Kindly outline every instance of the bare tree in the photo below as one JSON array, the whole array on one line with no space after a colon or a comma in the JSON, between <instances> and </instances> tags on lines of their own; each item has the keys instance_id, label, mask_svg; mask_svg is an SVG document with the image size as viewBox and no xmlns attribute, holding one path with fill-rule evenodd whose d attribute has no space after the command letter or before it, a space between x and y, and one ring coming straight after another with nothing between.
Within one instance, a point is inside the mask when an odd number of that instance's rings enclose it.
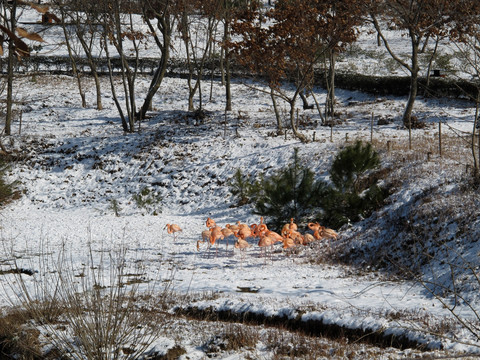
<instances>
[{"instance_id":1,"label":"bare tree","mask_svg":"<svg viewBox=\"0 0 480 360\"><path fill-rule=\"evenodd\" d=\"M277 106L275 99L280 98L289 104L289 122L294 135L304 142L307 138L299 132L295 117L295 111L296 101L300 93L308 84L312 82L314 65L325 50L322 39L318 35L318 31L321 26L319 19L318 4L314 1L285 1L276 1L275 7L264 13L261 8L255 7L239 13L233 27L234 33L240 36L241 40L229 44L235 53L237 61L247 67L253 72L264 76L267 81L279 126L278 131L282 130L278 115ZM282 86L283 81L293 82L294 86L293 91L286 91Z\"/></svg>"},{"instance_id":2,"label":"bare tree","mask_svg":"<svg viewBox=\"0 0 480 360\"><path fill-rule=\"evenodd\" d=\"M21 11L18 5L28 5L40 12L46 12L46 7L37 6L18 0L14 0L9 2L3 1L0 4L0 56L3 56L4 51L3 44L5 41L8 45L7 80L6 108L5 135L11 135L11 126L13 118L13 91L14 71L17 61L19 61L24 57L30 57L30 48L23 39L44 42L39 34L35 32L30 32L25 29L18 27L17 21Z\"/></svg>"},{"instance_id":3,"label":"bare tree","mask_svg":"<svg viewBox=\"0 0 480 360\"><path fill-rule=\"evenodd\" d=\"M174 23L174 19L171 13L173 4L168 0L144 0L142 10L143 17L157 46L161 53L157 68L150 83L149 89L146 95L143 103L137 115L138 119L144 119L148 110L151 108L153 98L160 87L165 76L170 55L171 39Z\"/></svg>"},{"instance_id":4,"label":"bare tree","mask_svg":"<svg viewBox=\"0 0 480 360\"><path fill-rule=\"evenodd\" d=\"M458 6L457 11L455 15L456 19L455 24L450 31L449 35L454 41L454 43L465 64L462 70L471 76L470 82L474 85L469 91L464 87L460 87L460 91L470 99L475 105L475 112L471 137L471 147L473 167L473 176L478 179L480 176L480 138L478 133L480 126L480 51L480 26L478 22L480 15L480 2L473 0L467 0Z\"/></svg>"},{"instance_id":5,"label":"bare tree","mask_svg":"<svg viewBox=\"0 0 480 360\"><path fill-rule=\"evenodd\" d=\"M102 101L102 94L98 72L98 59L101 55L102 51L101 33L102 29L100 22L101 9L100 3L87 0L77 1L73 0L61 1L57 0L57 7L61 12L66 44L69 49L69 54L73 65L74 59L71 53L73 49L69 44L72 42L66 37L75 37L79 42L87 60L90 68L90 72L94 80L96 93L96 106L99 111L103 108ZM80 76L78 70L74 64L75 69L74 73ZM84 95L82 101L85 102ZM73 31L68 31L70 29Z\"/></svg>"},{"instance_id":6,"label":"bare tree","mask_svg":"<svg viewBox=\"0 0 480 360\"><path fill-rule=\"evenodd\" d=\"M373 0L373 6L369 9L372 22L379 36L388 52L395 61L410 73L410 86L409 95L402 118L405 126L411 127L411 119L415 101L418 91L418 84L420 69L419 55L427 48L426 43L431 37L445 34L452 25L455 13L458 7L461 2L444 0ZM389 40L384 31L385 25L393 29L404 31L410 40L410 50L409 59L405 59L398 54L397 50L392 47Z\"/></svg>"},{"instance_id":7,"label":"bare tree","mask_svg":"<svg viewBox=\"0 0 480 360\"><path fill-rule=\"evenodd\" d=\"M185 0L177 3L177 12L179 19L178 26L185 49L188 72L188 79L189 96L188 107L189 111L193 111L194 107L193 100L197 90L199 94L199 109L202 109L202 93L201 82L206 62L211 57L211 49L215 40L214 37L218 22L217 17L217 0L209 1Z\"/></svg>"},{"instance_id":8,"label":"bare tree","mask_svg":"<svg viewBox=\"0 0 480 360\"><path fill-rule=\"evenodd\" d=\"M230 43L231 37L231 32L232 24L238 13L242 13L246 10L253 10L258 9L260 2L257 0L217 0L219 10L221 10L219 15L223 23L223 36L221 57L220 62L221 62L222 82L225 87L225 98L226 104L225 111L232 111L231 79L231 61L232 55L227 45Z\"/></svg>"},{"instance_id":9,"label":"bare tree","mask_svg":"<svg viewBox=\"0 0 480 360\"><path fill-rule=\"evenodd\" d=\"M113 98L122 121L122 126L125 132L133 132L137 117L135 92L136 78L138 72L139 52L139 41L143 40L145 36L142 32L137 30L133 18L134 12L138 10L136 1L104 0L102 13L104 30L103 37L103 44L108 62L110 83ZM121 106L114 82L114 71L113 60L117 59L120 72L120 76L123 89L125 109ZM131 49L126 49L126 40L130 41ZM115 54L111 52L109 44L113 44ZM127 54L133 51L134 57L129 59Z\"/></svg>"},{"instance_id":10,"label":"bare tree","mask_svg":"<svg viewBox=\"0 0 480 360\"><path fill-rule=\"evenodd\" d=\"M326 49L324 58L328 64L326 67L325 75L327 94L325 105L325 120L328 115L333 116L335 111L335 73L336 59L339 53L344 50L347 45L353 43L357 38L359 33L358 28L364 21L361 12L364 1L360 0L338 1L340 0L317 0L315 5L317 16L317 30L323 42L323 47Z\"/></svg>"},{"instance_id":11,"label":"bare tree","mask_svg":"<svg viewBox=\"0 0 480 360\"><path fill-rule=\"evenodd\" d=\"M82 107L86 108L86 97L85 92L82 85L81 76L80 72L77 66L77 61L76 52L74 47L70 39L73 35L71 29L66 23L66 14L64 2L56 0L56 5L60 12L61 20L61 24L63 31L65 40L65 44L71 64L72 68L72 72L75 77L77 81L77 85L81 99L82 103Z\"/></svg>"}]
</instances>

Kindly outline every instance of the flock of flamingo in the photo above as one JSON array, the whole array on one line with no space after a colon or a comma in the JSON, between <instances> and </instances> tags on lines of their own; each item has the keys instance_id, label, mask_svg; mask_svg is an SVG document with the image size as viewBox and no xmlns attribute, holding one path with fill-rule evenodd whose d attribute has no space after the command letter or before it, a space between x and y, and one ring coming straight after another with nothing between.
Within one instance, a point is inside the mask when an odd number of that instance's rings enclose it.
<instances>
[{"instance_id":1,"label":"flock of flamingo","mask_svg":"<svg viewBox=\"0 0 480 360\"><path fill-rule=\"evenodd\" d=\"M244 252L248 248L252 246L246 239L258 239L258 245L266 255L267 248L273 249L274 244L280 241L283 245L283 249L290 249L300 245L307 245L313 242L324 239L329 240L337 240L338 234L333 230L325 227L317 223L308 223L308 228L314 233L308 233L302 234L298 231L298 227L293 218L287 223L283 227L280 234L274 231L269 230L262 216L259 224L246 225L238 221L236 225L226 224L223 228L217 225L213 219L207 217L206 224L207 229L201 232L202 239L197 241L197 251L202 243L207 243L208 248L217 244L216 249L216 253L218 253L218 240L226 240L226 247L228 250L228 238L235 237L234 247ZM176 224L167 224L165 227L168 233L173 235L175 241L177 237L177 233L183 230Z\"/></svg>"}]
</instances>

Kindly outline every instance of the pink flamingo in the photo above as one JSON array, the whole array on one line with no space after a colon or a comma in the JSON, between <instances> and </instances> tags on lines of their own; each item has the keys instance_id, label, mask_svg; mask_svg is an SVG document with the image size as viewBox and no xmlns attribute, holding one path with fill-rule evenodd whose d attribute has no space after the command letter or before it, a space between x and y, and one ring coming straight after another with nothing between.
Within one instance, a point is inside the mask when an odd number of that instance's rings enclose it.
<instances>
[{"instance_id":1,"label":"pink flamingo","mask_svg":"<svg viewBox=\"0 0 480 360\"><path fill-rule=\"evenodd\" d=\"M176 224L166 224L165 228L167 229L168 234L173 234L174 240L175 241L177 236L176 232L180 232L183 230Z\"/></svg>"},{"instance_id":2,"label":"pink flamingo","mask_svg":"<svg viewBox=\"0 0 480 360\"><path fill-rule=\"evenodd\" d=\"M241 261L243 267L243 262L245 255L246 249L252 246L247 242L247 241L240 238L235 242L234 248L239 249L241 254Z\"/></svg>"},{"instance_id":3,"label":"pink flamingo","mask_svg":"<svg viewBox=\"0 0 480 360\"><path fill-rule=\"evenodd\" d=\"M214 226L216 227L211 228L210 241L210 246L216 244L216 241L220 239L223 240L224 238L224 236L219 226ZM216 257L218 254L218 244L216 247Z\"/></svg>"},{"instance_id":4,"label":"pink flamingo","mask_svg":"<svg viewBox=\"0 0 480 360\"><path fill-rule=\"evenodd\" d=\"M197 243L197 251L201 250L200 249L200 243L204 243L210 239L211 231L211 229L206 230L202 231L201 236L202 236L202 240L198 240Z\"/></svg>"},{"instance_id":5,"label":"pink flamingo","mask_svg":"<svg viewBox=\"0 0 480 360\"><path fill-rule=\"evenodd\" d=\"M209 217L208 217L206 221L206 224L207 228L212 228L216 226L216 224L214 220Z\"/></svg>"},{"instance_id":6,"label":"pink flamingo","mask_svg":"<svg viewBox=\"0 0 480 360\"><path fill-rule=\"evenodd\" d=\"M226 227L224 228L222 228L221 231L226 241L226 248L228 251L228 237L233 236L234 236L234 232L230 229Z\"/></svg>"},{"instance_id":7,"label":"pink flamingo","mask_svg":"<svg viewBox=\"0 0 480 360\"><path fill-rule=\"evenodd\" d=\"M265 257L265 261L266 263L267 251L266 247L271 247L273 250L273 245L276 241L272 238L268 236L264 235L262 237L261 235L259 242L258 241L258 246L262 249L263 249ZM271 251L270 253L270 258L271 256Z\"/></svg>"}]
</instances>

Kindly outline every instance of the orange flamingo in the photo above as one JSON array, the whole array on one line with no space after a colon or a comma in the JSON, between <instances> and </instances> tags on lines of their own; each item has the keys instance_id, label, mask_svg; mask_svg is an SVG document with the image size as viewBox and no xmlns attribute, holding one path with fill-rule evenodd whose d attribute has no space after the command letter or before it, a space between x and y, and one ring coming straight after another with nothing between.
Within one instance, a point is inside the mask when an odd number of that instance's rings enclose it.
<instances>
[{"instance_id":1,"label":"orange flamingo","mask_svg":"<svg viewBox=\"0 0 480 360\"><path fill-rule=\"evenodd\" d=\"M301 233L296 233L293 238L294 242L298 245L304 245L305 247L306 243L305 240L304 235L300 234Z\"/></svg>"},{"instance_id":2,"label":"orange flamingo","mask_svg":"<svg viewBox=\"0 0 480 360\"><path fill-rule=\"evenodd\" d=\"M216 226L216 224L214 220L209 217L208 217L206 221L206 224L207 228L212 228Z\"/></svg>"},{"instance_id":3,"label":"orange flamingo","mask_svg":"<svg viewBox=\"0 0 480 360\"><path fill-rule=\"evenodd\" d=\"M283 241L283 237L279 234L276 232L270 230L266 230L264 233L268 236L272 238L277 242L279 242Z\"/></svg>"},{"instance_id":4,"label":"orange flamingo","mask_svg":"<svg viewBox=\"0 0 480 360\"><path fill-rule=\"evenodd\" d=\"M234 232L230 229L226 227L224 228L222 228L221 231L226 241L226 248L228 251L228 237L233 236L234 236Z\"/></svg>"},{"instance_id":5,"label":"orange flamingo","mask_svg":"<svg viewBox=\"0 0 480 360\"><path fill-rule=\"evenodd\" d=\"M297 231L298 229L297 223L296 225L294 222L294 218L291 218L290 223L290 230Z\"/></svg>"},{"instance_id":6,"label":"orange flamingo","mask_svg":"<svg viewBox=\"0 0 480 360\"><path fill-rule=\"evenodd\" d=\"M246 241L240 238L235 242L234 248L239 249L241 253L241 261L243 267L243 260L245 256L245 252L247 248L251 247L251 245Z\"/></svg>"},{"instance_id":7,"label":"orange flamingo","mask_svg":"<svg viewBox=\"0 0 480 360\"><path fill-rule=\"evenodd\" d=\"M322 238L321 229L322 231L323 226L321 226L318 222L316 223L308 223L308 225L309 229L313 231L313 235L316 240L321 240Z\"/></svg>"},{"instance_id":8,"label":"orange flamingo","mask_svg":"<svg viewBox=\"0 0 480 360\"><path fill-rule=\"evenodd\" d=\"M210 239L211 231L211 229L206 230L202 231L201 236L202 236L202 240L198 240L197 243L197 251L201 250L200 249L200 243L204 243Z\"/></svg>"},{"instance_id":9,"label":"orange flamingo","mask_svg":"<svg viewBox=\"0 0 480 360\"><path fill-rule=\"evenodd\" d=\"M319 231L321 226L320 225L318 222L316 223L308 223L308 228L313 231Z\"/></svg>"},{"instance_id":10,"label":"orange flamingo","mask_svg":"<svg viewBox=\"0 0 480 360\"><path fill-rule=\"evenodd\" d=\"M284 237L288 237L290 236L292 232L296 232L298 230L298 226L294 223L294 219L292 217L290 220L290 223L285 224L282 229L281 234Z\"/></svg>"},{"instance_id":11,"label":"orange flamingo","mask_svg":"<svg viewBox=\"0 0 480 360\"><path fill-rule=\"evenodd\" d=\"M316 240L312 234L306 233L304 236L303 241L304 239L304 245L307 245L311 243Z\"/></svg>"},{"instance_id":12,"label":"orange flamingo","mask_svg":"<svg viewBox=\"0 0 480 360\"><path fill-rule=\"evenodd\" d=\"M166 224L165 228L167 229L168 234L173 234L174 240L175 242L177 234L177 232L181 232L183 230L176 224Z\"/></svg>"},{"instance_id":13,"label":"orange flamingo","mask_svg":"<svg viewBox=\"0 0 480 360\"><path fill-rule=\"evenodd\" d=\"M296 244L293 238L288 237L284 237L286 238L283 238L283 249L288 249L292 248L296 246Z\"/></svg>"},{"instance_id":14,"label":"orange flamingo","mask_svg":"<svg viewBox=\"0 0 480 360\"><path fill-rule=\"evenodd\" d=\"M235 243L234 247L241 250L242 251L246 251L244 250L252 246L247 242L247 241L240 238L235 242Z\"/></svg>"},{"instance_id":15,"label":"orange flamingo","mask_svg":"<svg viewBox=\"0 0 480 360\"><path fill-rule=\"evenodd\" d=\"M276 242L281 242L283 241L283 237L279 234L273 231L267 229L265 230L260 232L260 237L262 236L266 236L272 239Z\"/></svg>"},{"instance_id":16,"label":"orange flamingo","mask_svg":"<svg viewBox=\"0 0 480 360\"><path fill-rule=\"evenodd\" d=\"M338 236L338 233L333 230L333 229L322 227L321 231L321 235L326 238L328 239L332 239L337 240Z\"/></svg>"},{"instance_id":17,"label":"orange flamingo","mask_svg":"<svg viewBox=\"0 0 480 360\"><path fill-rule=\"evenodd\" d=\"M281 234L284 237L288 237L290 232L290 224L288 224L290 223L286 224L282 227Z\"/></svg>"},{"instance_id":18,"label":"orange flamingo","mask_svg":"<svg viewBox=\"0 0 480 360\"><path fill-rule=\"evenodd\" d=\"M247 224L243 223L239 222L241 221L237 221L237 225L239 229L240 230L245 228L247 229L251 229L251 226L250 228Z\"/></svg>"},{"instance_id":19,"label":"orange flamingo","mask_svg":"<svg viewBox=\"0 0 480 360\"><path fill-rule=\"evenodd\" d=\"M225 227L229 229L233 232L235 233L236 232L239 230L239 226L237 225L226 224L226 226Z\"/></svg>"},{"instance_id":20,"label":"orange flamingo","mask_svg":"<svg viewBox=\"0 0 480 360\"><path fill-rule=\"evenodd\" d=\"M240 226L240 227L237 233L234 233L234 235L238 238L242 238L240 239L244 240L247 238L252 236L253 234L252 229L245 224L242 224L246 226Z\"/></svg>"},{"instance_id":21,"label":"orange flamingo","mask_svg":"<svg viewBox=\"0 0 480 360\"><path fill-rule=\"evenodd\" d=\"M262 234L263 233L267 231L268 229L266 225L265 223L264 225L264 218L262 217L260 218L260 222L257 226L257 224L253 224L250 226L252 230L254 238L255 237L260 237Z\"/></svg>"},{"instance_id":22,"label":"orange flamingo","mask_svg":"<svg viewBox=\"0 0 480 360\"><path fill-rule=\"evenodd\" d=\"M272 238L268 236L264 235L262 236L261 236L259 241L258 244L262 251L264 251L265 258L266 260L267 252L267 247L271 247L271 249L273 249L273 245L276 241ZM270 258L271 256L271 251L270 253Z\"/></svg>"},{"instance_id":23,"label":"orange flamingo","mask_svg":"<svg viewBox=\"0 0 480 360\"><path fill-rule=\"evenodd\" d=\"M332 229L326 228L322 226L320 230L320 236L321 234L322 238L326 238L328 242L328 246L332 245L331 244L331 240L337 240L338 234Z\"/></svg>"},{"instance_id":24,"label":"orange flamingo","mask_svg":"<svg viewBox=\"0 0 480 360\"><path fill-rule=\"evenodd\" d=\"M216 226L211 229L210 240L210 246L216 244L216 241L220 239L221 240L225 239L224 238L224 235L222 234L221 227L217 226ZM216 255L218 255L218 244L216 247Z\"/></svg>"}]
</instances>

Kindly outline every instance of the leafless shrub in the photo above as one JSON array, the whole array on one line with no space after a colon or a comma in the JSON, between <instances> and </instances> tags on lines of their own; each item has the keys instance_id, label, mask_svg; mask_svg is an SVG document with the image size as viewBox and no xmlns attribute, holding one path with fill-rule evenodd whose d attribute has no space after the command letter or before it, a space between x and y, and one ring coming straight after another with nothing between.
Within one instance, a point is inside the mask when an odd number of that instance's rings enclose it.
<instances>
[{"instance_id":1,"label":"leafless shrub","mask_svg":"<svg viewBox=\"0 0 480 360\"><path fill-rule=\"evenodd\" d=\"M142 261L137 261L134 266L126 261L126 249L115 252L111 251L102 254L99 259L95 259L91 248L87 260L82 269L75 268L76 264L68 255L64 248L55 260L43 253L41 257L39 275L44 277L30 283L20 271L15 274L15 280L8 284L13 291L12 304L20 304L24 314L32 319L32 323L47 336L44 340L60 353L71 359L134 359L145 353L162 332L164 327L164 319L159 310L167 296L168 288L160 289L156 280L148 284L144 281L132 281L131 274L143 274Z\"/></svg>"}]
</instances>

